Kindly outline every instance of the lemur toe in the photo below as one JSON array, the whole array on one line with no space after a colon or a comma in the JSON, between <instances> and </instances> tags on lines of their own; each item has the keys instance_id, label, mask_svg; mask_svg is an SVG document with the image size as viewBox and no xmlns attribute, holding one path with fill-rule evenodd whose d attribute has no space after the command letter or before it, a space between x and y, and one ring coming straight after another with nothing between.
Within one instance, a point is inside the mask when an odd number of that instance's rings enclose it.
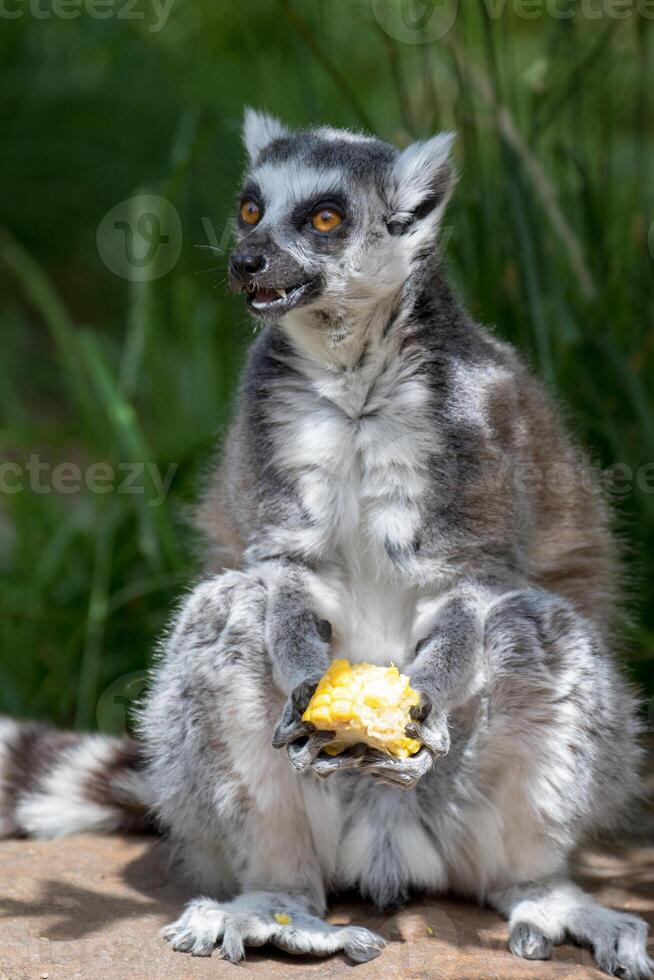
<instances>
[{"instance_id":1,"label":"lemur toe","mask_svg":"<svg viewBox=\"0 0 654 980\"><path fill-rule=\"evenodd\" d=\"M534 926L524 922L515 924L510 934L509 947L512 953L525 959L538 960L546 960L551 958L553 949L552 941Z\"/></svg>"},{"instance_id":2,"label":"lemur toe","mask_svg":"<svg viewBox=\"0 0 654 980\"><path fill-rule=\"evenodd\" d=\"M355 963L364 963L378 957L386 946L386 940L381 936L363 927L351 926L346 928L350 936L343 949L347 957Z\"/></svg>"}]
</instances>

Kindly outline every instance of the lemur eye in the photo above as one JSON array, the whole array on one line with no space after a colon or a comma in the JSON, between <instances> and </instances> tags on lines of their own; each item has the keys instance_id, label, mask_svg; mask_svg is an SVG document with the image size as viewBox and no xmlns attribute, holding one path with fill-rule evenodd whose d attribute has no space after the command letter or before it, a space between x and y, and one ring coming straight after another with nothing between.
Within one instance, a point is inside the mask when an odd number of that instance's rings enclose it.
<instances>
[{"instance_id":1,"label":"lemur eye","mask_svg":"<svg viewBox=\"0 0 654 980\"><path fill-rule=\"evenodd\" d=\"M261 210L257 204L252 200L247 200L242 203L240 214L243 221L249 225L254 225L260 220L261 214Z\"/></svg>"},{"instance_id":2,"label":"lemur eye","mask_svg":"<svg viewBox=\"0 0 654 980\"><path fill-rule=\"evenodd\" d=\"M336 211L331 208L322 208L313 214L311 221L314 228L320 232L328 232L335 228L342 222L342 218Z\"/></svg>"}]
</instances>

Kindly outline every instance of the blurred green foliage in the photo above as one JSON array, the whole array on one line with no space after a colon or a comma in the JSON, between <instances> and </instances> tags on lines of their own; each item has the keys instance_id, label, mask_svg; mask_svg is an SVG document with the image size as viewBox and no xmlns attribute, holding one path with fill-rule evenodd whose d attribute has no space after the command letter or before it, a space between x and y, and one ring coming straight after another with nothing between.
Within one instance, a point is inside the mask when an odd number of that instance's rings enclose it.
<instances>
[{"instance_id":1,"label":"blurred green foliage","mask_svg":"<svg viewBox=\"0 0 654 980\"><path fill-rule=\"evenodd\" d=\"M0 710L86 726L96 724L96 700L114 679L144 666L176 595L199 571L186 513L228 416L231 393L252 332L241 302L225 294L225 254L206 246L224 242L243 159L240 130L243 104L263 105L290 123L368 127L401 145L441 128L455 128L461 179L445 230L450 271L471 312L519 345L568 408L571 423L601 464L626 463L635 477L622 483L615 510L630 556L633 626L619 644L635 678L654 691L654 495L635 474L654 458L653 148L654 21L640 15L588 17L589 3L558 3L559 15L525 16L520 3L432 1L434 17L455 14L451 28L430 40L431 20L405 0L175 0L160 31L149 0L139 0L143 19L120 16L123 0L116 0L110 16L39 17L15 0L21 16L3 20L0 33L0 224L7 228L0 241L0 397L2 458L23 466L31 454L48 463L151 461L163 470L176 463L173 487L164 507L148 507L148 494L0 493ZM141 189L173 202L182 219L184 248L173 271L152 282L125 282L103 264L96 246L97 227L108 210Z\"/></svg>"}]
</instances>

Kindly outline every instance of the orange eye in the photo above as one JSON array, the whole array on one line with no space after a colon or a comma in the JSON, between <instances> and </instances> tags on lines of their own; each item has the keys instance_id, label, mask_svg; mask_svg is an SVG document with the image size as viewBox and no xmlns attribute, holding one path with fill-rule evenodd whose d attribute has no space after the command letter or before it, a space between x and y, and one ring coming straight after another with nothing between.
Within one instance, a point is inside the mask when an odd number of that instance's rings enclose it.
<instances>
[{"instance_id":1,"label":"orange eye","mask_svg":"<svg viewBox=\"0 0 654 980\"><path fill-rule=\"evenodd\" d=\"M342 221L341 216L334 210L330 208L322 208L313 215L311 220L314 228L320 232L328 232L338 226Z\"/></svg>"},{"instance_id":2,"label":"orange eye","mask_svg":"<svg viewBox=\"0 0 654 980\"><path fill-rule=\"evenodd\" d=\"M260 219L261 215L261 211L258 205L253 200L245 200L241 207L241 217L244 222L249 225L255 225Z\"/></svg>"}]
</instances>

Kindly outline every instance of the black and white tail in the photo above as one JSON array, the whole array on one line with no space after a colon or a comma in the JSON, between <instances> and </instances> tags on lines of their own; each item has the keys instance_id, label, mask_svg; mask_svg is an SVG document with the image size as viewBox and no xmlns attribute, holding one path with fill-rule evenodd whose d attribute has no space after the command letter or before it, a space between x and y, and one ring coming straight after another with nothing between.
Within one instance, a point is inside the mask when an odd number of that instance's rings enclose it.
<instances>
[{"instance_id":1,"label":"black and white tail","mask_svg":"<svg viewBox=\"0 0 654 980\"><path fill-rule=\"evenodd\" d=\"M16 836L48 839L83 832L146 832L154 829L149 810L150 796L147 775L138 743L128 738L113 738L95 734L81 734L59 731L48 725L34 722L22 722L0 717L0 838Z\"/></svg>"}]
</instances>

